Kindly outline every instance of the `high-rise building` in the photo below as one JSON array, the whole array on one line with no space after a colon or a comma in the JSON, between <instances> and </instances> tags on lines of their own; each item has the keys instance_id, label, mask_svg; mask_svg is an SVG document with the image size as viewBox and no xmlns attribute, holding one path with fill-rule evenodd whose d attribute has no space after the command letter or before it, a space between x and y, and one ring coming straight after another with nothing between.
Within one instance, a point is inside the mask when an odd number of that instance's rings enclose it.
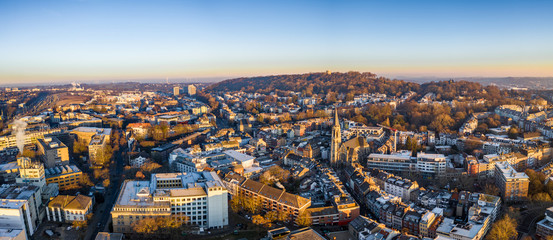
<instances>
[{"instance_id":1,"label":"high-rise building","mask_svg":"<svg viewBox=\"0 0 553 240\"><path fill-rule=\"evenodd\" d=\"M173 88L173 92L174 96L179 96L180 94L180 89L182 89L178 86L176 86Z\"/></svg>"},{"instance_id":2,"label":"high-rise building","mask_svg":"<svg viewBox=\"0 0 553 240\"><path fill-rule=\"evenodd\" d=\"M335 113L334 125L332 129L331 147L330 158L330 162L333 166L338 164L339 156L339 150L341 143L341 129L338 117L338 111L336 108Z\"/></svg>"},{"instance_id":3,"label":"high-rise building","mask_svg":"<svg viewBox=\"0 0 553 240\"><path fill-rule=\"evenodd\" d=\"M190 84L189 86L188 84L187 90L187 94L190 96L192 96L196 94L196 87L194 85Z\"/></svg>"}]
</instances>

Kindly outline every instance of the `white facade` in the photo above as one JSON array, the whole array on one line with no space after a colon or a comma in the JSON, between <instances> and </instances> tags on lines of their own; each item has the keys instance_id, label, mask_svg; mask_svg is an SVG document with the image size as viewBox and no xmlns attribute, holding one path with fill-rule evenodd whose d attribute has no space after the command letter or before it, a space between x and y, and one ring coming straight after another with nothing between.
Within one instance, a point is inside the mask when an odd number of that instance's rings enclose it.
<instances>
[{"instance_id":1,"label":"white facade","mask_svg":"<svg viewBox=\"0 0 553 240\"><path fill-rule=\"evenodd\" d=\"M117 209L112 211L112 217L115 210L118 215L139 215L144 213L133 210L147 207L151 205L156 206L166 206L170 207L170 215L176 217L180 217L188 223L206 228L221 228L229 224L228 213L228 192L221 180L215 172L191 172L187 173L169 173L153 174L150 182L140 181L126 181L116 203ZM151 200L137 202L132 199L146 198Z\"/></svg>"},{"instance_id":2,"label":"white facade","mask_svg":"<svg viewBox=\"0 0 553 240\"><path fill-rule=\"evenodd\" d=\"M445 156L442 154L433 154L419 153L417 157L417 161L416 168L418 173L424 175L430 175L436 177L445 177L447 162Z\"/></svg>"},{"instance_id":3,"label":"white facade","mask_svg":"<svg viewBox=\"0 0 553 240\"><path fill-rule=\"evenodd\" d=\"M42 203L42 199L37 186L29 185L2 185L0 188L0 195L8 195L8 198L0 199L0 228L19 229L24 231L27 239L35 232L42 220L39 209Z\"/></svg>"},{"instance_id":4,"label":"white facade","mask_svg":"<svg viewBox=\"0 0 553 240\"><path fill-rule=\"evenodd\" d=\"M130 160L130 165L133 167L137 167L137 168L141 167L147 162L149 161L145 158L141 156L138 157Z\"/></svg>"}]
</instances>

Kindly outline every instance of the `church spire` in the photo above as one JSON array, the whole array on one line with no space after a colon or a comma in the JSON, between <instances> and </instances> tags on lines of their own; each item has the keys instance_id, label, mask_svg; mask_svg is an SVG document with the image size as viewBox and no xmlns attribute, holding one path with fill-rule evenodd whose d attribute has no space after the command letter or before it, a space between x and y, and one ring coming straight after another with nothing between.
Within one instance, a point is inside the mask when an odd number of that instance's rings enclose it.
<instances>
[{"instance_id":1,"label":"church spire","mask_svg":"<svg viewBox=\"0 0 553 240\"><path fill-rule=\"evenodd\" d=\"M335 127L339 127L338 111L337 107L335 110L335 114L334 125Z\"/></svg>"},{"instance_id":2,"label":"church spire","mask_svg":"<svg viewBox=\"0 0 553 240\"><path fill-rule=\"evenodd\" d=\"M339 110L335 109L335 114L334 125L332 128L331 148L330 155L330 164L335 165L339 164L339 151L341 143L341 130L338 117L338 111Z\"/></svg>"}]
</instances>

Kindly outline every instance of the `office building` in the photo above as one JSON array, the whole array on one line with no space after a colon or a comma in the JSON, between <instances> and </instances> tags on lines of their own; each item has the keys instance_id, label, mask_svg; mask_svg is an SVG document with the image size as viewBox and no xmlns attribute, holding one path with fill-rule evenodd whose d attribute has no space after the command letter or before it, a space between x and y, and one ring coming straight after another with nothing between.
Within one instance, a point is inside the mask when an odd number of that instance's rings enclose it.
<instances>
[{"instance_id":1,"label":"office building","mask_svg":"<svg viewBox=\"0 0 553 240\"><path fill-rule=\"evenodd\" d=\"M132 224L141 219L152 217L172 217L186 224L195 225L207 228L221 228L228 225L228 193L221 180L214 172L200 172L198 173L171 173L153 174L150 181L125 181L122 186L121 191L111 212L114 232L127 233L133 232Z\"/></svg>"},{"instance_id":2,"label":"office building","mask_svg":"<svg viewBox=\"0 0 553 240\"><path fill-rule=\"evenodd\" d=\"M19 173L20 177L16 178L16 183L26 184L30 184L39 187L39 196L46 185L44 165L38 161L31 160L30 158L24 157L19 157L17 161L19 168Z\"/></svg>"},{"instance_id":3,"label":"office building","mask_svg":"<svg viewBox=\"0 0 553 240\"><path fill-rule=\"evenodd\" d=\"M65 190L78 188L81 180L82 175L82 171L78 167L74 165L64 165L46 169L45 171L46 175L46 183L50 184L55 183L59 185L59 190Z\"/></svg>"},{"instance_id":4,"label":"office building","mask_svg":"<svg viewBox=\"0 0 553 240\"><path fill-rule=\"evenodd\" d=\"M37 150L37 154L42 157L43 162L44 162L46 167L49 168L56 166L64 165L69 163L69 154L68 147L55 137L46 137L43 139L38 139Z\"/></svg>"},{"instance_id":5,"label":"office building","mask_svg":"<svg viewBox=\"0 0 553 240\"><path fill-rule=\"evenodd\" d=\"M43 217L39 208L42 204L42 200L39 187L34 185L27 184L23 185L19 184L12 184L10 185L4 185L0 186L0 229L11 229L16 231L20 230L25 233L25 239L29 239L35 232L42 221Z\"/></svg>"}]
</instances>

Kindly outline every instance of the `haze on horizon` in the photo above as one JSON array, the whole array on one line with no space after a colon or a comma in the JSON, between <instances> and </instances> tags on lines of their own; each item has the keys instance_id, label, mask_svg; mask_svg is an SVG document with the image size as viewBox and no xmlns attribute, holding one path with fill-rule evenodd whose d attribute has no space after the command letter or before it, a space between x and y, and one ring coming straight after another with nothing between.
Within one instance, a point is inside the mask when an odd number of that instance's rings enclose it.
<instances>
[{"instance_id":1,"label":"haze on horizon","mask_svg":"<svg viewBox=\"0 0 553 240\"><path fill-rule=\"evenodd\" d=\"M553 76L553 16L550 12L553 2L547 1L389 1L340 2L336 1L118 1L98 0L22 1L8 0L0 3L0 84L119 80L134 79L184 79L217 78L325 71L369 71L383 76L486 77L527 76L536 77Z\"/></svg>"}]
</instances>

